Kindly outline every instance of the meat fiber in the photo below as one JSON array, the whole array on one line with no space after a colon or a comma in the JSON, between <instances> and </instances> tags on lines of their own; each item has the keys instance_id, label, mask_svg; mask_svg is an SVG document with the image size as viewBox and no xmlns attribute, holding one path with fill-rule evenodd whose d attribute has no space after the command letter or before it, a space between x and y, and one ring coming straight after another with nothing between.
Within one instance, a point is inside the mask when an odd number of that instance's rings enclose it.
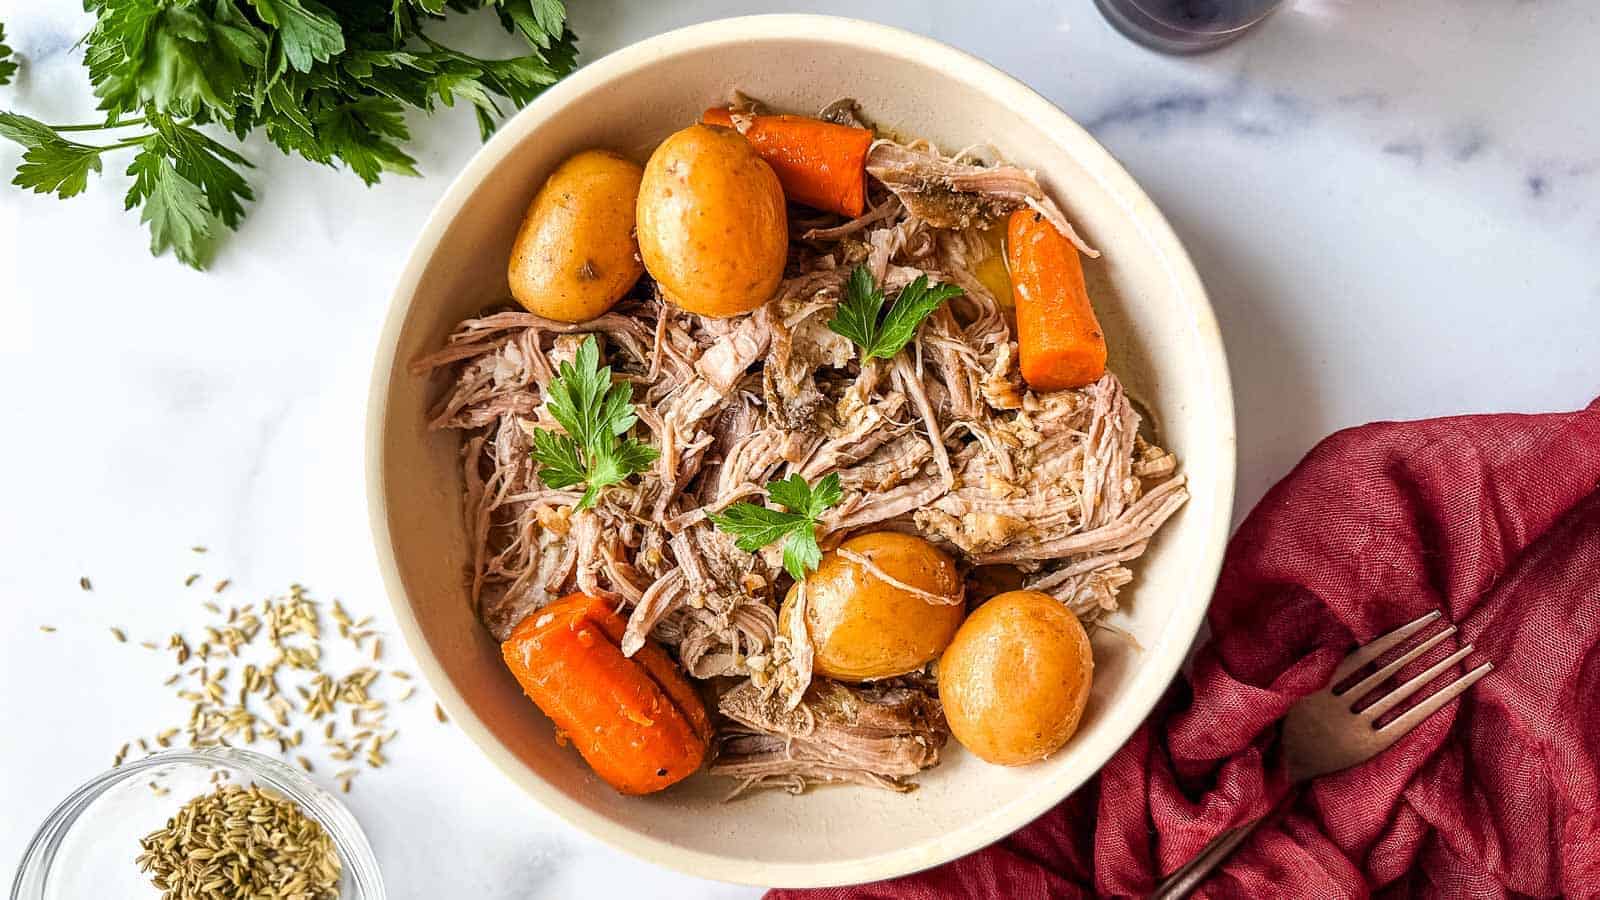
<instances>
[{"instance_id":1,"label":"meat fiber","mask_svg":"<svg viewBox=\"0 0 1600 900\"><path fill-rule=\"evenodd\" d=\"M949 733L936 698L927 686L908 681L852 687L833 681L820 681L807 692L803 702L791 708L765 695L751 683L738 686L721 698L717 709L734 724L722 730L712 772L740 779L738 793L752 788L781 787L797 793L810 783L848 782L907 792L914 787L908 778L936 764Z\"/></svg>"}]
</instances>

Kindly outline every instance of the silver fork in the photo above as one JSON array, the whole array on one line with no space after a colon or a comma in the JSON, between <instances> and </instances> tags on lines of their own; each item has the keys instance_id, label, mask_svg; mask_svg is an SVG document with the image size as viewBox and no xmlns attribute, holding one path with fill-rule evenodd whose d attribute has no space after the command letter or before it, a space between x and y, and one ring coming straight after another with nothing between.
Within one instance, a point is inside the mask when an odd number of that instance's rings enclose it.
<instances>
[{"instance_id":1,"label":"silver fork","mask_svg":"<svg viewBox=\"0 0 1600 900\"><path fill-rule=\"evenodd\" d=\"M1485 662L1379 728L1377 721L1472 653L1474 646L1467 644L1358 711L1356 705L1407 665L1456 632L1454 624L1423 641L1344 690L1334 690L1360 668L1374 662L1441 618L1436 610L1383 635L1356 649L1340 663L1327 687L1298 701L1289 711L1284 722L1282 743L1289 782L1294 785L1359 764L1378 754L1492 670L1492 663ZM1149 900L1174 900L1192 892L1256 827L1287 804L1283 802L1259 819L1217 835L1196 857L1164 879Z\"/></svg>"}]
</instances>

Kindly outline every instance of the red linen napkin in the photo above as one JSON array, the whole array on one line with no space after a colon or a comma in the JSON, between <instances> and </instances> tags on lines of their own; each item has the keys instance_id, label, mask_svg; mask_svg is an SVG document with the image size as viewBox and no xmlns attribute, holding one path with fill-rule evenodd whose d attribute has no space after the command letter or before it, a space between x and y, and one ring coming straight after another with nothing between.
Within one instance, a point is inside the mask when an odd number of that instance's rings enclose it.
<instances>
[{"instance_id":1,"label":"red linen napkin","mask_svg":"<svg viewBox=\"0 0 1600 900\"><path fill-rule=\"evenodd\" d=\"M1478 647L1459 672L1488 659L1497 665L1492 674L1370 763L1314 781L1279 817L1261 827L1197 893L1202 897L1600 897L1600 404L1581 412L1535 416L1497 415L1367 425L1327 438L1257 505L1231 542L1208 618L1214 636L1152 714L1094 781L1021 831L971 856L906 878L849 888L771 891L767 900L917 900L1141 896L1217 834L1265 812L1285 791L1274 723L1297 699L1324 686L1338 660L1354 646L1435 608L1461 630L1401 674L1407 677L1468 641Z\"/></svg>"}]
</instances>

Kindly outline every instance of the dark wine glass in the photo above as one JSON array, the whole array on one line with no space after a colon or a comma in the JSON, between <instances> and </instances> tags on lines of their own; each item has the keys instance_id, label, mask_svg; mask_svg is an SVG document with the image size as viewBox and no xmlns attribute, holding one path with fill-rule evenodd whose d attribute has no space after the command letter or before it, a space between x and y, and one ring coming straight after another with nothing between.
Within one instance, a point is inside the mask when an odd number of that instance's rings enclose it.
<instances>
[{"instance_id":1,"label":"dark wine glass","mask_svg":"<svg viewBox=\"0 0 1600 900\"><path fill-rule=\"evenodd\" d=\"M1109 22L1127 37L1150 48L1169 53L1194 53L1217 48L1236 39L1280 6L1284 0L1096 0L1096 4Z\"/></svg>"}]
</instances>

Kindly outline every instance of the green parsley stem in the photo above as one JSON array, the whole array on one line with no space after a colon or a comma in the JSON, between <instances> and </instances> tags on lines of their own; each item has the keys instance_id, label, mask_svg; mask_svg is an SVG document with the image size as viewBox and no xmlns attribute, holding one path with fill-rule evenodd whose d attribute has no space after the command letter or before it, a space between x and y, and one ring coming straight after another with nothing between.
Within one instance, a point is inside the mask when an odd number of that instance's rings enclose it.
<instances>
[{"instance_id":1,"label":"green parsley stem","mask_svg":"<svg viewBox=\"0 0 1600 900\"><path fill-rule=\"evenodd\" d=\"M47 125L52 131L61 132L79 132L105 130L127 127L146 124L146 120L143 116L131 119L104 123L91 123L75 125Z\"/></svg>"},{"instance_id":2,"label":"green parsley stem","mask_svg":"<svg viewBox=\"0 0 1600 900\"><path fill-rule=\"evenodd\" d=\"M146 133L134 138L103 146L97 146L93 149L104 152L140 145L144 143L146 139L150 137L152 133Z\"/></svg>"}]
</instances>

